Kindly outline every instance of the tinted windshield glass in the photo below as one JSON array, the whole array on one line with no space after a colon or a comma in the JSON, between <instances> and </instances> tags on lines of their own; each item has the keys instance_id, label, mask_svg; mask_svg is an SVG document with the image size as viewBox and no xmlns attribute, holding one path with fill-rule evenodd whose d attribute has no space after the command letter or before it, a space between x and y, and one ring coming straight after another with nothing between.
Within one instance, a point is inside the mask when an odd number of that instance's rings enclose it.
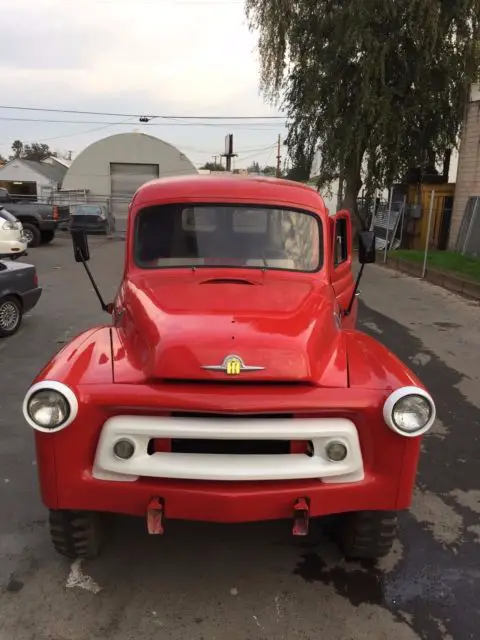
<instances>
[{"instance_id":1,"label":"tinted windshield glass","mask_svg":"<svg viewBox=\"0 0 480 640\"><path fill-rule=\"evenodd\" d=\"M242 206L173 204L147 208L138 215L136 223L135 260L138 266L145 268L201 266L209 267L214 266L280 269L310 272L318 270L322 263L321 221L312 214L292 210Z\"/></svg>"},{"instance_id":2,"label":"tinted windshield glass","mask_svg":"<svg viewBox=\"0 0 480 640\"><path fill-rule=\"evenodd\" d=\"M93 205L91 206L83 205L73 207L73 215L98 215L102 213L101 207Z\"/></svg>"}]
</instances>

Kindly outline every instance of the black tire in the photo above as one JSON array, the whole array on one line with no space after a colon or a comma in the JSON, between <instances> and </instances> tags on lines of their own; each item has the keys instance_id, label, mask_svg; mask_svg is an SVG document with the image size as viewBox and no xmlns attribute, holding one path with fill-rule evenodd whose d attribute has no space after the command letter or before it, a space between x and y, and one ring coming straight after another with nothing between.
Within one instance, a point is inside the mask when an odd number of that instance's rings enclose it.
<instances>
[{"instance_id":1,"label":"black tire","mask_svg":"<svg viewBox=\"0 0 480 640\"><path fill-rule=\"evenodd\" d=\"M53 240L55 236L55 231L42 231L41 234L41 244L48 244L53 241Z\"/></svg>"},{"instance_id":2,"label":"black tire","mask_svg":"<svg viewBox=\"0 0 480 640\"><path fill-rule=\"evenodd\" d=\"M29 237L28 247L38 247L41 242L41 233L38 227L34 224L25 222L23 226L24 233Z\"/></svg>"},{"instance_id":3,"label":"black tire","mask_svg":"<svg viewBox=\"0 0 480 640\"><path fill-rule=\"evenodd\" d=\"M7 337L16 333L21 325L23 314L23 308L20 299L15 296L6 296L0 300L0 337Z\"/></svg>"},{"instance_id":4,"label":"black tire","mask_svg":"<svg viewBox=\"0 0 480 640\"><path fill-rule=\"evenodd\" d=\"M49 520L51 541L56 551L61 555L71 559L80 558L93 558L99 555L103 542L104 537L102 515L96 512L59 510L50 510Z\"/></svg>"},{"instance_id":5,"label":"black tire","mask_svg":"<svg viewBox=\"0 0 480 640\"><path fill-rule=\"evenodd\" d=\"M340 515L336 533L338 544L347 559L357 560L364 559L374 560L386 556L390 551L397 536L397 516L395 512L385 511L360 511Z\"/></svg>"}]
</instances>

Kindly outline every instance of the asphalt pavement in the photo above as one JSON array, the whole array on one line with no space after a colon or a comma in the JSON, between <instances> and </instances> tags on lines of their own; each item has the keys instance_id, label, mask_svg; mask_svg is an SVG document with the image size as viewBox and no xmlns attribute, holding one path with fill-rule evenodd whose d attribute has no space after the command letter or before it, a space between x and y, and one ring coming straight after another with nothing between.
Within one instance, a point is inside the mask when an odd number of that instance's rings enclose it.
<instances>
[{"instance_id":1,"label":"asphalt pavement","mask_svg":"<svg viewBox=\"0 0 480 640\"><path fill-rule=\"evenodd\" d=\"M68 237L58 237L51 245L32 250L26 260L36 264L44 291L38 306L25 319L19 334L0 343L0 640L385 640L467 640L480 638L480 443L480 306L427 283L375 266L367 266L362 284L360 328L386 344L420 376L436 399L439 419L432 433L425 437L413 507L401 517L401 535L391 554L376 566L343 561L335 546L320 532L317 541L303 542L291 539L288 523L225 526L196 523L169 523L164 537L148 537L142 520L118 517L112 541L98 560L74 564L54 553L47 532L46 511L39 500L32 433L21 418L21 402L30 382L47 360L75 334L107 318L102 312L82 266L74 262ZM121 279L124 241L98 238L91 241L91 267L107 300L113 297Z\"/></svg>"}]
</instances>

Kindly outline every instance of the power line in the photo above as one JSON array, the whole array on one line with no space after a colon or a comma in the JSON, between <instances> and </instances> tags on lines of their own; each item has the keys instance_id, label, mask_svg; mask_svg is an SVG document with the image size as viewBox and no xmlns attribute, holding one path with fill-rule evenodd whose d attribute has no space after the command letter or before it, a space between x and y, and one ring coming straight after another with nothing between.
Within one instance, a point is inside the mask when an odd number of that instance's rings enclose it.
<instances>
[{"instance_id":1,"label":"power line","mask_svg":"<svg viewBox=\"0 0 480 640\"><path fill-rule=\"evenodd\" d=\"M135 113L123 113L101 112L54 108L28 107L22 106L0 105L0 109L16 110L23 111L37 111L55 113L104 116L128 118L135 118L146 117L150 119L211 120L285 120L286 116L214 116L170 115L152 115L147 112Z\"/></svg>"},{"instance_id":2,"label":"power line","mask_svg":"<svg viewBox=\"0 0 480 640\"><path fill-rule=\"evenodd\" d=\"M253 153L246 156L240 157L239 156L238 161L243 162L249 160L250 160L258 155L258 150L253 150L252 148ZM264 151L273 150L274 146L275 148L277 143L269 145L263 149ZM245 150L244 153L246 152Z\"/></svg>"},{"instance_id":3,"label":"power line","mask_svg":"<svg viewBox=\"0 0 480 640\"><path fill-rule=\"evenodd\" d=\"M99 127L92 128L78 132L74 132L62 135L39 139L34 141L40 143L49 141L53 140L57 140L70 137L74 137L82 135L86 135L92 133L106 129L111 127L112 125L107 124ZM126 125L131 123L131 119L130 119L118 124Z\"/></svg>"},{"instance_id":4,"label":"power line","mask_svg":"<svg viewBox=\"0 0 480 640\"><path fill-rule=\"evenodd\" d=\"M192 6L199 5L197 6L211 5L224 6L244 4L244 0L169 0L169 4L175 6L180 6L185 5ZM158 0L88 0L87 3L96 4L107 4L126 5L131 4L135 1L135 4L158 4ZM70 3L72 0L55 0L60 3Z\"/></svg>"},{"instance_id":5,"label":"power line","mask_svg":"<svg viewBox=\"0 0 480 640\"><path fill-rule=\"evenodd\" d=\"M184 6L182 5L193 6L197 5L202 6L208 5L215 6L228 6L243 5L245 0L170 0L168 4L175 6ZM113 4L126 6L126 5L135 3L136 4L158 4L158 0L87 0L87 4ZM70 3L72 0L57 0L55 1L61 4Z\"/></svg>"},{"instance_id":6,"label":"power line","mask_svg":"<svg viewBox=\"0 0 480 640\"><path fill-rule=\"evenodd\" d=\"M171 127L175 126L198 127L205 127L238 129L242 131L272 131L272 126L267 123L257 123L264 127L250 126L249 123L218 123L186 122L172 122L152 123L143 123L139 126L146 127ZM0 117L0 121L19 122L31 122L53 124L92 124L99 125L103 127L110 126L125 126L125 122L113 122L70 120L23 118L10 118Z\"/></svg>"},{"instance_id":7,"label":"power line","mask_svg":"<svg viewBox=\"0 0 480 640\"><path fill-rule=\"evenodd\" d=\"M179 148L199 153L203 153L212 155L216 153L218 157L219 153L218 150L208 150L200 149L192 147L185 146L181 144L175 144L176 147ZM240 153L253 153L251 152L259 153L263 151L267 151L271 148L271 144L267 146L247 148L245 149L239 149Z\"/></svg>"}]
</instances>

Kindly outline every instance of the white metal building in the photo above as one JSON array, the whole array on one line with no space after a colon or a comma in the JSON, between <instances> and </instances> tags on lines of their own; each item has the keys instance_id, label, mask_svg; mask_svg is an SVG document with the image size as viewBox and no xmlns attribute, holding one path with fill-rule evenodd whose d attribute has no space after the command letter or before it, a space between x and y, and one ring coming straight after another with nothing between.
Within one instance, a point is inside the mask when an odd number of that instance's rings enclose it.
<instances>
[{"instance_id":1,"label":"white metal building","mask_svg":"<svg viewBox=\"0 0 480 640\"><path fill-rule=\"evenodd\" d=\"M199 173L194 165L186 156L173 146L153 136L137 132L116 134L98 141L89 146L74 159L64 179L62 191L71 192L86 191L88 202L103 202L108 201L117 220L117 228L124 228L129 203L136 190L144 183L159 177L192 174Z\"/></svg>"},{"instance_id":2,"label":"white metal building","mask_svg":"<svg viewBox=\"0 0 480 640\"><path fill-rule=\"evenodd\" d=\"M39 201L47 201L52 195L56 191L61 188L62 182L68 168L59 163L50 160L41 162L22 159L13 159L0 168L0 187L6 188L11 195L29 197L33 199L38 198Z\"/></svg>"}]
</instances>

